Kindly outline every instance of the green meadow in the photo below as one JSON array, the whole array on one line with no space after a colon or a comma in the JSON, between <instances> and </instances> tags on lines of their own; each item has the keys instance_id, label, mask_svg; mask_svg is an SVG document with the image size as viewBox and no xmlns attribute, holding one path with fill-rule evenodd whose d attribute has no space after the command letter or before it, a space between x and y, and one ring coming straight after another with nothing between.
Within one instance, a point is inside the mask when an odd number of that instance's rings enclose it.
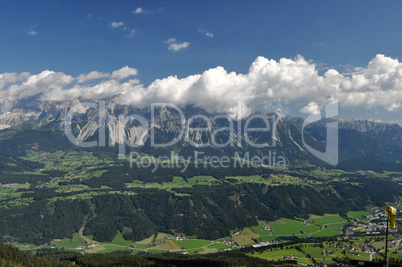
<instances>
[{"instance_id":1,"label":"green meadow","mask_svg":"<svg viewBox=\"0 0 402 267\"><path fill-rule=\"evenodd\" d=\"M177 241L176 244L185 249L191 249L200 248L206 246L213 243L212 242L212 241L205 240L191 239L189 240L181 241Z\"/></svg>"},{"instance_id":2,"label":"green meadow","mask_svg":"<svg viewBox=\"0 0 402 267\"><path fill-rule=\"evenodd\" d=\"M360 220L365 221L367 220L366 216L370 215L370 213L366 211L350 211L347 213L348 217L355 218Z\"/></svg>"}]
</instances>

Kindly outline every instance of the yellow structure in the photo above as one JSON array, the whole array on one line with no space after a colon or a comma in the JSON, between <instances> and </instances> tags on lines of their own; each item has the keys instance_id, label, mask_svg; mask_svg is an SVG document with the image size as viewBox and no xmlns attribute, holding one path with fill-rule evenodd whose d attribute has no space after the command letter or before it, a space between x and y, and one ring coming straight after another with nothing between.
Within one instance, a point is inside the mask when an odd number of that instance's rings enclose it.
<instances>
[{"instance_id":1,"label":"yellow structure","mask_svg":"<svg viewBox=\"0 0 402 267\"><path fill-rule=\"evenodd\" d=\"M390 217L390 226L389 224L390 229L395 229L395 221L397 213L397 211L394 207L390 206L386 206L385 211Z\"/></svg>"}]
</instances>

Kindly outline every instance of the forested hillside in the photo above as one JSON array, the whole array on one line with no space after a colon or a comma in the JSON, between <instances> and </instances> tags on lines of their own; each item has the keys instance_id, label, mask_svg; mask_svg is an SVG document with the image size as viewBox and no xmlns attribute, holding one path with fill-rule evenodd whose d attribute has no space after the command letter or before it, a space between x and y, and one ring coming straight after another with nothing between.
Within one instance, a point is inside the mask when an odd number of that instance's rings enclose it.
<instances>
[{"instance_id":1,"label":"forested hillside","mask_svg":"<svg viewBox=\"0 0 402 267\"><path fill-rule=\"evenodd\" d=\"M111 241L119 230L126 240L140 240L148 237L156 232L172 233L172 231L211 240L230 235L230 230L256 225L258 220L272 221L282 217L291 218L308 218L309 214L339 213L344 214L351 210L360 210L367 205L383 206L386 201L391 201L402 192L401 187L398 183L386 180L355 178L351 183L333 182L326 185L307 186L287 185L269 186L262 184L226 184L211 186L200 186L177 188L172 192L162 190L137 188L126 189L126 195L114 190L106 194L97 195L85 200L57 200L50 203L44 200L33 201L29 206L20 206L9 209L0 209L0 233L1 241L14 241L38 244L49 243L52 239L69 238L85 224L84 235L92 235L96 241ZM32 196L38 199L54 197L53 192L50 196L46 191L37 191Z\"/></svg>"},{"instance_id":2,"label":"forested hillside","mask_svg":"<svg viewBox=\"0 0 402 267\"><path fill-rule=\"evenodd\" d=\"M206 266L213 266L217 267L224 266L273 266L274 262L269 262L259 258L247 256L245 252L237 251L229 253L217 253L209 255L179 255L175 254L151 255L129 255L124 253L104 254L103 255L97 254L93 255L89 254L83 255L76 252L67 252L63 251L50 253L39 253L37 257L27 252L23 252L16 248L0 243L0 266L5 267L24 267L28 266L37 267L63 267L74 266L78 267L123 266L175 266L179 267ZM285 262L275 264L275 266L285 264Z\"/></svg>"}]
</instances>

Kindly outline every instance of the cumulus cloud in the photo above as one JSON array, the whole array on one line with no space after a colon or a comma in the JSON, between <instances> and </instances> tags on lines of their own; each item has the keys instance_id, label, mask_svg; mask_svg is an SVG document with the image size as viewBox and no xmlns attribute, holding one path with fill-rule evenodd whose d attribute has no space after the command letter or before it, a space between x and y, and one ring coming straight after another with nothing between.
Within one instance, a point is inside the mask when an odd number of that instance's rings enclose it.
<instances>
[{"instance_id":1,"label":"cumulus cloud","mask_svg":"<svg viewBox=\"0 0 402 267\"><path fill-rule=\"evenodd\" d=\"M110 23L111 28L117 29L116 28L124 27L124 23L122 22L116 22L114 21Z\"/></svg>"},{"instance_id":2,"label":"cumulus cloud","mask_svg":"<svg viewBox=\"0 0 402 267\"><path fill-rule=\"evenodd\" d=\"M319 105L315 102L310 102L310 103L299 110L301 113L308 114L320 114L320 109Z\"/></svg>"},{"instance_id":3,"label":"cumulus cloud","mask_svg":"<svg viewBox=\"0 0 402 267\"><path fill-rule=\"evenodd\" d=\"M136 14L140 14L144 12L143 8L141 7L138 8L134 10L133 11L132 13Z\"/></svg>"},{"instance_id":4,"label":"cumulus cloud","mask_svg":"<svg viewBox=\"0 0 402 267\"><path fill-rule=\"evenodd\" d=\"M90 73L86 74L80 74L77 78L77 82L79 83L83 83L88 81L91 80L103 78L109 77L111 75L108 73L104 73L96 71L91 71Z\"/></svg>"},{"instance_id":5,"label":"cumulus cloud","mask_svg":"<svg viewBox=\"0 0 402 267\"><path fill-rule=\"evenodd\" d=\"M137 75L138 72L137 69L131 68L127 66L124 67L118 70L112 72L111 78L114 79L121 80L127 78L131 76L133 76Z\"/></svg>"},{"instance_id":6,"label":"cumulus cloud","mask_svg":"<svg viewBox=\"0 0 402 267\"><path fill-rule=\"evenodd\" d=\"M168 48L168 50L179 51L185 48L189 47L190 43L188 42L183 42L181 43L171 43Z\"/></svg>"},{"instance_id":7,"label":"cumulus cloud","mask_svg":"<svg viewBox=\"0 0 402 267\"><path fill-rule=\"evenodd\" d=\"M168 50L179 51L190 46L190 43L188 42L183 42L181 43L177 42L175 38L171 38L166 41L163 41L168 44L169 44L168 49Z\"/></svg>"},{"instance_id":8,"label":"cumulus cloud","mask_svg":"<svg viewBox=\"0 0 402 267\"><path fill-rule=\"evenodd\" d=\"M19 74L15 73L6 73L0 74L0 90L4 88L5 88L6 85L13 84L20 81L26 80L30 75L28 72L24 72Z\"/></svg>"},{"instance_id":9,"label":"cumulus cloud","mask_svg":"<svg viewBox=\"0 0 402 267\"><path fill-rule=\"evenodd\" d=\"M116 104L129 105L139 108L149 107L151 103L162 102L175 104L180 106L193 105L211 112L225 113L237 118L238 101L242 100L242 112L241 117L245 117L255 111L256 107L265 106L268 110L285 109L287 105L294 104L301 107L300 112L311 113L330 101L337 99L343 109L356 108L370 109L378 107L386 108L391 112L402 112L402 63L395 59L382 55L378 55L365 67L360 68L358 73L346 76L333 69L329 69L322 75L318 74L317 66L311 61L306 61L303 57L299 56L294 59L283 58L278 61L261 57L256 58L245 74L230 72L219 66L205 71L201 73L182 78L171 76L153 81L149 86L142 85L135 77L139 73L136 69L126 66L109 74L95 71L75 77L60 72L46 71L33 75L26 73L6 73L0 74L0 109L4 112L12 109L19 101L33 98L43 101L71 101L75 99L80 99L94 101L111 97ZM176 43L175 39L169 40L169 44ZM90 80L91 84L83 83Z\"/></svg>"}]
</instances>

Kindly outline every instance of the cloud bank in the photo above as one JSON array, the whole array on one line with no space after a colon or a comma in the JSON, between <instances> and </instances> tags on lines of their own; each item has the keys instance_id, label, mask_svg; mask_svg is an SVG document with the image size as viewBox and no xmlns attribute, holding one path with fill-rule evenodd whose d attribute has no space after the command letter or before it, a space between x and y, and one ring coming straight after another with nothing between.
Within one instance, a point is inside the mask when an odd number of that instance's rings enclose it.
<instances>
[{"instance_id":1,"label":"cloud bank","mask_svg":"<svg viewBox=\"0 0 402 267\"><path fill-rule=\"evenodd\" d=\"M369 62L367 66L360 68L358 73L350 75L343 75L334 69L329 69L324 75L319 75L315 64L306 60L300 56L294 59L283 58L278 61L261 57L256 58L246 74L228 72L221 66L207 70L201 74L191 75L181 79L176 76L171 76L153 81L149 86L142 85L136 77L137 70L127 66L110 73L106 73L94 71L74 77L61 72L56 72L47 70L38 74L20 73L6 73L0 74L0 112L6 112L11 110L21 101L34 98L40 101L49 102L71 101L77 99L92 101L109 98L113 98L115 103L134 106L140 108L149 107L151 103L162 102L175 104L180 106L191 105L205 109L210 112L217 112L235 116L239 99L243 104L243 117L255 111L256 107L264 106L269 110L275 106L285 106L289 104L296 104L302 107L300 111L306 113L310 113L320 106L336 99L343 109L356 108L370 109L377 107L383 107L392 112L402 111L402 64L398 60L379 54Z\"/></svg>"}]
</instances>

